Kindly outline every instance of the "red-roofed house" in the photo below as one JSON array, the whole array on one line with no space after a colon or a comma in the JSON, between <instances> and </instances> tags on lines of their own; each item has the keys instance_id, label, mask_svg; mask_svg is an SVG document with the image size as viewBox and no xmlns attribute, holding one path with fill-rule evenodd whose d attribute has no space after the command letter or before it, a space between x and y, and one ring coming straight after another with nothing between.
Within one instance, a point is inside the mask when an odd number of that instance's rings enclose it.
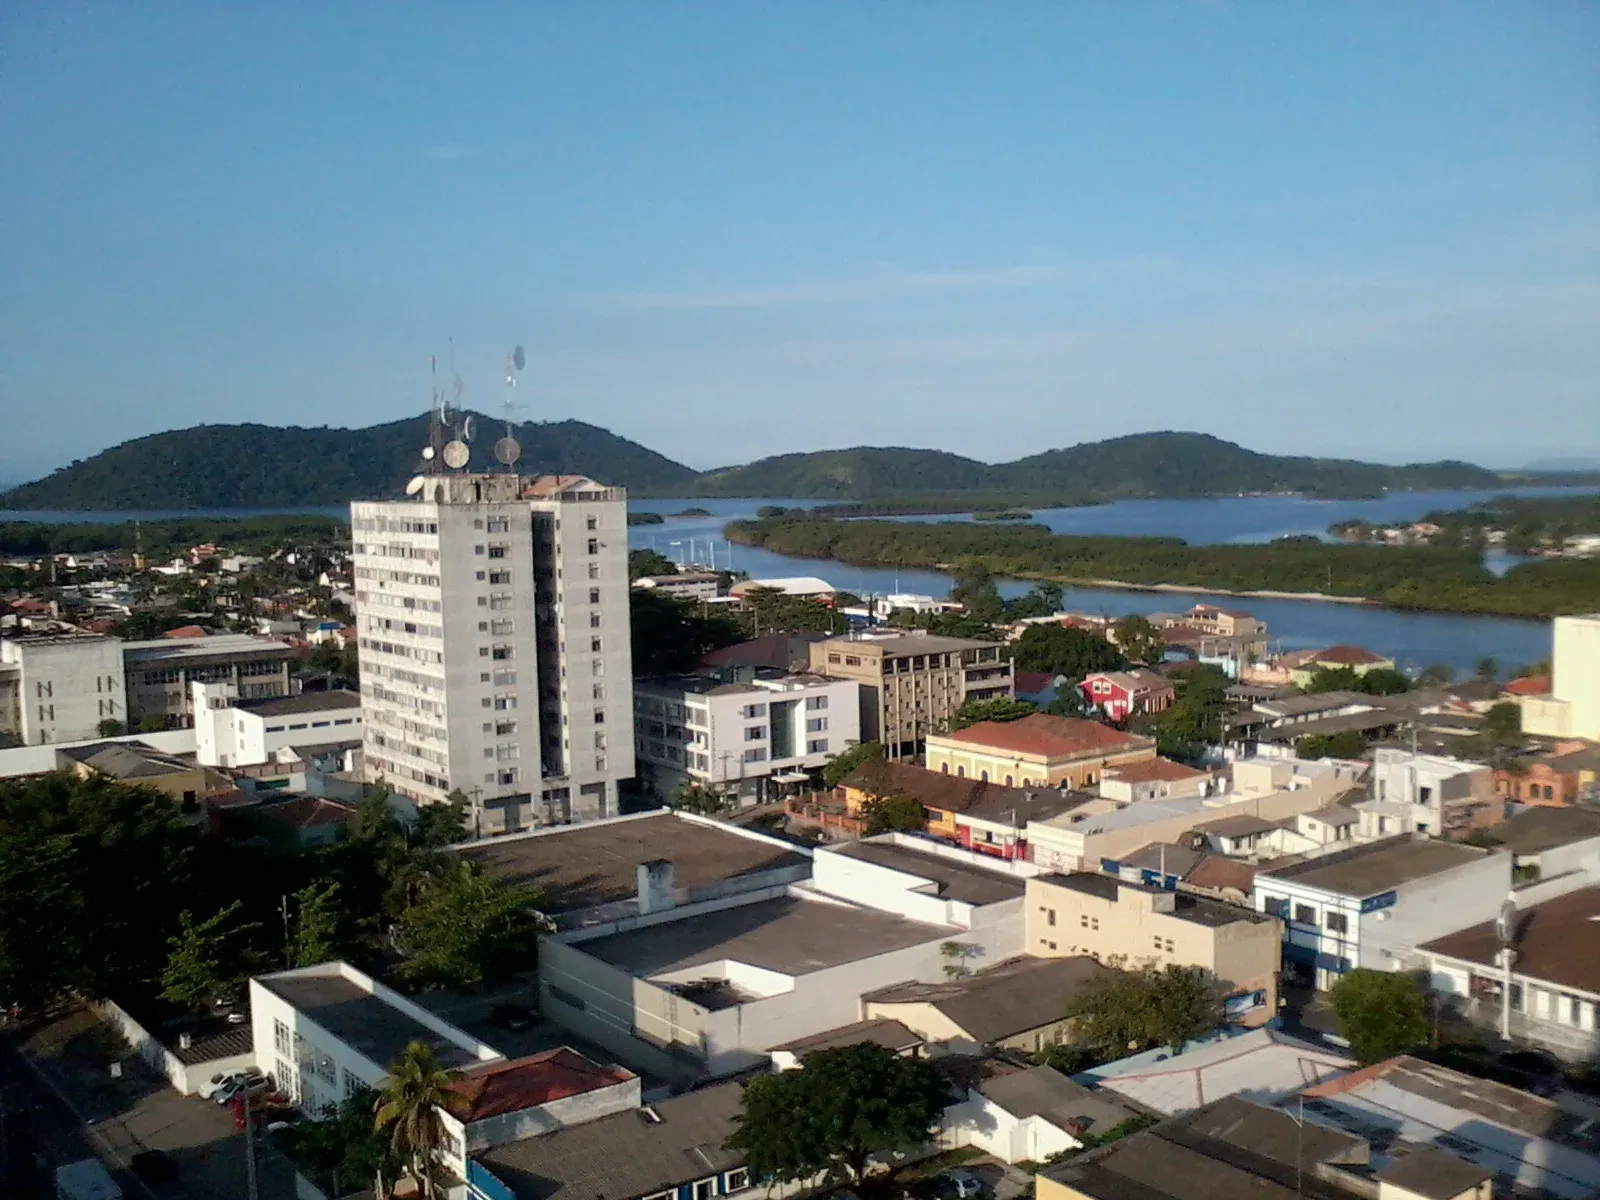
<instances>
[{"instance_id":1,"label":"red-roofed house","mask_svg":"<svg viewBox=\"0 0 1600 1200\"><path fill-rule=\"evenodd\" d=\"M466 1156L488 1148L544 1134L641 1106L640 1078L620 1066L603 1066L565 1046L522 1058L481 1063L460 1071L449 1088L463 1099L463 1110L457 1115L440 1110L445 1132L446 1164L464 1177Z\"/></svg>"},{"instance_id":2,"label":"red-roofed house","mask_svg":"<svg viewBox=\"0 0 1600 1200\"><path fill-rule=\"evenodd\" d=\"M1297 687L1306 687L1318 671L1323 669L1332 670L1348 668L1358 676L1375 669L1394 669L1394 660L1361 647L1341 644L1310 652L1298 667L1290 671L1290 681Z\"/></svg>"},{"instance_id":3,"label":"red-roofed house","mask_svg":"<svg viewBox=\"0 0 1600 1200\"><path fill-rule=\"evenodd\" d=\"M1127 802L1205 795L1211 780L1209 773L1157 756L1148 760L1107 768L1100 783L1100 794L1103 798Z\"/></svg>"},{"instance_id":4,"label":"red-roofed house","mask_svg":"<svg viewBox=\"0 0 1600 1200\"><path fill-rule=\"evenodd\" d=\"M1126 671L1106 671L1087 675L1078 688L1085 700L1102 711L1114 721L1122 721L1135 714L1159 713L1169 707L1175 699L1175 688L1165 677L1147 668L1134 668Z\"/></svg>"},{"instance_id":5,"label":"red-roofed house","mask_svg":"<svg viewBox=\"0 0 1600 1200\"><path fill-rule=\"evenodd\" d=\"M206 629L199 625L191 624L174 628L161 634L161 638L174 639L203 638L208 636Z\"/></svg>"},{"instance_id":6,"label":"red-roofed house","mask_svg":"<svg viewBox=\"0 0 1600 1200\"><path fill-rule=\"evenodd\" d=\"M1155 757L1154 739L1125 733L1093 721L1036 713L1010 723L987 721L953 733L927 737L925 758L929 770L1017 787L1067 784L1074 789L1097 784L1108 767L1146 761Z\"/></svg>"},{"instance_id":7,"label":"red-roofed house","mask_svg":"<svg viewBox=\"0 0 1600 1200\"><path fill-rule=\"evenodd\" d=\"M1501 689L1501 695L1507 697L1541 696L1550 694L1551 681L1548 676L1535 675L1520 678L1507 682Z\"/></svg>"}]
</instances>

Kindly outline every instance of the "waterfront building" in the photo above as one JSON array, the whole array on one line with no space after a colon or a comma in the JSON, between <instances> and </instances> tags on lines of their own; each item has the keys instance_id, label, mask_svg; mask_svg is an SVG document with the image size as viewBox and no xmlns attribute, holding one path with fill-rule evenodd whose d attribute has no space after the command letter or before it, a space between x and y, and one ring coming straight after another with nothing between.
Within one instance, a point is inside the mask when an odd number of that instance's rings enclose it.
<instances>
[{"instance_id":1,"label":"waterfront building","mask_svg":"<svg viewBox=\"0 0 1600 1200\"><path fill-rule=\"evenodd\" d=\"M513 474L426 475L415 499L351 504L366 778L385 783L417 803L439 803L458 790L471 802L477 832L488 834L616 815L618 782L632 776L632 715L625 492L577 475L522 478Z\"/></svg>"}]
</instances>

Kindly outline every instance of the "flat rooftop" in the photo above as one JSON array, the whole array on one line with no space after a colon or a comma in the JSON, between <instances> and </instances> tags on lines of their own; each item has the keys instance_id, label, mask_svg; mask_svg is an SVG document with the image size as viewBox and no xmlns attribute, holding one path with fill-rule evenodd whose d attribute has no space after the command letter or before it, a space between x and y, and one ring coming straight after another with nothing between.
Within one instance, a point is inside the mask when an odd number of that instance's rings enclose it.
<instances>
[{"instance_id":1,"label":"flat rooftop","mask_svg":"<svg viewBox=\"0 0 1600 1200\"><path fill-rule=\"evenodd\" d=\"M913 655L950 652L971 649L997 648L1002 644L997 642L923 633L915 631L901 633L883 634L875 632L861 637L839 637L828 639L825 643L829 649L856 647L878 648L884 656Z\"/></svg>"},{"instance_id":2,"label":"flat rooftop","mask_svg":"<svg viewBox=\"0 0 1600 1200\"><path fill-rule=\"evenodd\" d=\"M419 1041L431 1047L443 1068L457 1069L480 1061L458 1045L340 975L330 974L259 976L254 980L331 1034L378 1065L386 1067L398 1058L410 1042Z\"/></svg>"},{"instance_id":3,"label":"flat rooftop","mask_svg":"<svg viewBox=\"0 0 1600 1200\"><path fill-rule=\"evenodd\" d=\"M755 678L745 681L729 681L716 676L694 675L658 676L637 680L635 684L635 694L655 698L683 694L708 696L755 693L780 701L788 692L802 692L808 689L832 686L840 681L819 675L768 668L756 668Z\"/></svg>"},{"instance_id":4,"label":"flat rooftop","mask_svg":"<svg viewBox=\"0 0 1600 1200\"><path fill-rule=\"evenodd\" d=\"M1178 892L1172 892L1104 875L1086 872L1075 872L1068 874L1047 874L1038 877L1040 883L1056 886L1115 903L1119 902L1123 892L1170 895L1174 898L1173 917L1210 928L1219 928L1238 923L1264 924L1275 919L1268 914L1255 912L1238 906Z\"/></svg>"},{"instance_id":5,"label":"flat rooftop","mask_svg":"<svg viewBox=\"0 0 1600 1200\"><path fill-rule=\"evenodd\" d=\"M252 654L288 657L292 648L285 642L244 634L224 634L213 636L186 638L164 638L123 643L124 658L142 663L171 660L200 659L215 656L235 656Z\"/></svg>"},{"instance_id":6,"label":"flat rooftop","mask_svg":"<svg viewBox=\"0 0 1600 1200\"><path fill-rule=\"evenodd\" d=\"M637 866L660 858L673 862L677 887L691 890L741 876L808 863L809 855L777 840L740 833L712 823L698 822L665 811L505 838L457 850L461 857L477 863L496 876L546 893L545 912L558 913L629 899L637 895Z\"/></svg>"},{"instance_id":7,"label":"flat rooftop","mask_svg":"<svg viewBox=\"0 0 1600 1200\"><path fill-rule=\"evenodd\" d=\"M892 843L854 842L839 847L835 853L926 879L938 884L938 897L980 906L1018 898L1025 894L1026 886L1022 878L970 865L939 855Z\"/></svg>"},{"instance_id":8,"label":"flat rooftop","mask_svg":"<svg viewBox=\"0 0 1600 1200\"><path fill-rule=\"evenodd\" d=\"M875 910L817 900L786 896L706 913L576 943L578 950L642 978L731 959L785 975L804 975L892 951L951 937L959 932L955 927L918 922Z\"/></svg>"},{"instance_id":9,"label":"flat rooftop","mask_svg":"<svg viewBox=\"0 0 1600 1200\"><path fill-rule=\"evenodd\" d=\"M237 709L264 717L297 714L340 709L360 709L362 699L358 693L345 690L316 691L291 696L240 701L231 706Z\"/></svg>"},{"instance_id":10,"label":"flat rooftop","mask_svg":"<svg viewBox=\"0 0 1600 1200\"><path fill-rule=\"evenodd\" d=\"M1600 836L1600 809L1584 808L1530 807L1494 827L1491 834L1502 847L1517 855L1530 855Z\"/></svg>"},{"instance_id":11,"label":"flat rooftop","mask_svg":"<svg viewBox=\"0 0 1600 1200\"><path fill-rule=\"evenodd\" d=\"M1398 887L1484 858L1487 852L1461 844L1402 836L1372 843L1293 865L1261 872L1257 878L1291 880L1300 884L1352 897L1366 897L1389 891Z\"/></svg>"}]
</instances>

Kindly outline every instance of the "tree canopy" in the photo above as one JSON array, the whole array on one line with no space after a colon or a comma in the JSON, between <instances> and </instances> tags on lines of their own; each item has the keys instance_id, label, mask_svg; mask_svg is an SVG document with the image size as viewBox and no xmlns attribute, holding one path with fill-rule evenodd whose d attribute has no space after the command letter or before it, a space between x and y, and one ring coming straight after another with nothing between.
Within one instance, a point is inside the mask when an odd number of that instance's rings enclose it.
<instances>
[{"instance_id":1,"label":"tree canopy","mask_svg":"<svg viewBox=\"0 0 1600 1200\"><path fill-rule=\"evenodd\" d=\"M897 794L871 797L863 806L861 814L865 822L864 835L869 837L891 832L914 832L923 829L926 818L922 805L913 797Z\"/></svg>"},{"instance_id":2,"label":"tree canopy","mask_svg":"<svg viewBox=\"0 0 1600 1200\"><path fill-rule=\"evenodd\" d=\"M1080 682L1092 672L1120 669L1128 665L1127 656L1103 636L1077 627L1046 624L1029 626L1012 646L1014 665L1019 670L1041 671L1065 677L1073 683Z\"/></svg>"},{"instance_id":3,"label":"tree canopy","mask_svg":"<svg viewBox=\"0 0 1600 1200\"><path fill-rule=\"evenodd\" d=\"M541 901L539 896L489 875L473 862L453 861L422 882L418 899L401 913L399 925L406 956L397 969L402 978L423 985L464 987L501 979L532 966L539 927L531 910Z\"/></svg>"},{"instance_id":4,"label":"tree canopy","mask_svg":"<svg viewBox=\"0 0 1600 1200\"><path fill-rule=\"evenodd\" d=\"M1329 992L1329 1000L1343 1037L1350 1043L1352 1051L1362 1064L1372 1064L1409 1051L1425 1043L1429 1034L1426 1001L1415 980L1408 974L1357 968L1341 977Z\"/></svg>"},{"instance_id":5,"label":"tree canopy","mask_svg":"<svg viewBox=\"0 0 1600 1200\"><path fill-rule=\"evenodd\" d=\"M1006 722L1017 720L1036 712L1036 706L1029 702L1006 696L985 700L969 700L950 717L949 731L957 731L985 721Z\"/></svg>"},{"instance_id":6,"label":"tree canopy","mask_svg":"<svg viewBox=\"0 0 1600 1200\"><path fill-rule=\"evenodd\" d=\"M1161 1045L1177 1053L1189 1042L1217 1028L1223 1021L1223 987L1214 975L1200 967L1145 964L1132 969L1107 972L1073 999L1065 1014L1074 1019L1078 1039L1093 1046L1108 1057L1120 1057L1132 1050Z\"/></svg>"},{"instance_id":7,"label":"tree canopy","mask_svg":"<svg viewBox=\"0 0 1600 1200\"><path fill-rule=\"evenodd\" d=\"M879 741L867 741L851 746L827 762L822 771L824 783L831 788L838 785L864 763L883 760L885 756L884 748Z\"/></svg>"},{"instance_id":8,"label":"tree canopy","mask_svg":"<svg viewBox=\"0 0 1600 1200\"><path fill-rule=\"evenodd\" d=\"M415 1040L407 1045L397 1061L389 1065L373 1120L374 1130L390 1129L392 1149L408 1166L408 1172L418 1181L427 1197L434 1197L437 1167L431 1156L445 1134L440 1109L458 1115L467 1109L467 1099L450 1088L454 1075L442 1067L427 1044Z\"/></svg>"},{"instance_id":9,"label":"tree canopy","mask_svg":"<svg viewBox=\"0 0 1600 1200\"><path fill-rule=\"evenodd\" d=\"M749 1168L759 1177L786 1182L801 1181L823 1172L847 1182L861 1183L872 1155L917 1147L931 1140L946 1101L946 1088L937 1070L924 1059L903 1057L884 1046L865 1043L816 1051L803 1057L800 1069L756 1077L745 1086L742 1110L726 1146L742 1154Z\"/></svg>"},{"instance_id":10,"label":"tree canopy","mask_svg":"<svg viewBox=\"0 0 1600 1200\"><path fill-rule=\"evenodd\" d=\"M1118 620L1112 625L1112 635L1117 647L1132 661L1147 665L1160 663L1165 647L1160 632L1147 617L1133 613Z\"/></svg>"}]
</instances>

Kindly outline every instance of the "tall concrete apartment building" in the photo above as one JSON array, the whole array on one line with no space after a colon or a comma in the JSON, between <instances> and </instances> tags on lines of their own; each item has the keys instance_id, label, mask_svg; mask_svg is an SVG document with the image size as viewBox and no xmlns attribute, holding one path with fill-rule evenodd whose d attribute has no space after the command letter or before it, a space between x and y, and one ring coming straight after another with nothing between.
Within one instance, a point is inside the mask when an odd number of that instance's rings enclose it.
<instances>
[{"instance_id":1,"label":"tall concrete apartment building","mask_svg":"<svg viewBox=\"0 0 1600 1200\"><path fill-rule=\"evenodd\" d=\"M929 634L923 631L870 632L816 642L810 646L810 671L815 674L853 680L860 684L860 735L863 741L881 741L890 760L916 755L929 734L944 733L951 717L966 702L1014 695L1014 670L1008 651L998 643Z\"/></svg>"},{"instance_id":2,"label":"tall concrete apartment building","mask_svg":"<svg viewBox=\"0 0 1600 1200\"><path fill-rule=\"evenodd\" d=\"M633 747L625 492L580 476L519 477L513 474L427 475L415 499L351 504L366 776L420 803L441 802L456 789L472 801L477 830L484 835L617 815L617 783L633 774Z\"/></svg>"}]
</instances>

